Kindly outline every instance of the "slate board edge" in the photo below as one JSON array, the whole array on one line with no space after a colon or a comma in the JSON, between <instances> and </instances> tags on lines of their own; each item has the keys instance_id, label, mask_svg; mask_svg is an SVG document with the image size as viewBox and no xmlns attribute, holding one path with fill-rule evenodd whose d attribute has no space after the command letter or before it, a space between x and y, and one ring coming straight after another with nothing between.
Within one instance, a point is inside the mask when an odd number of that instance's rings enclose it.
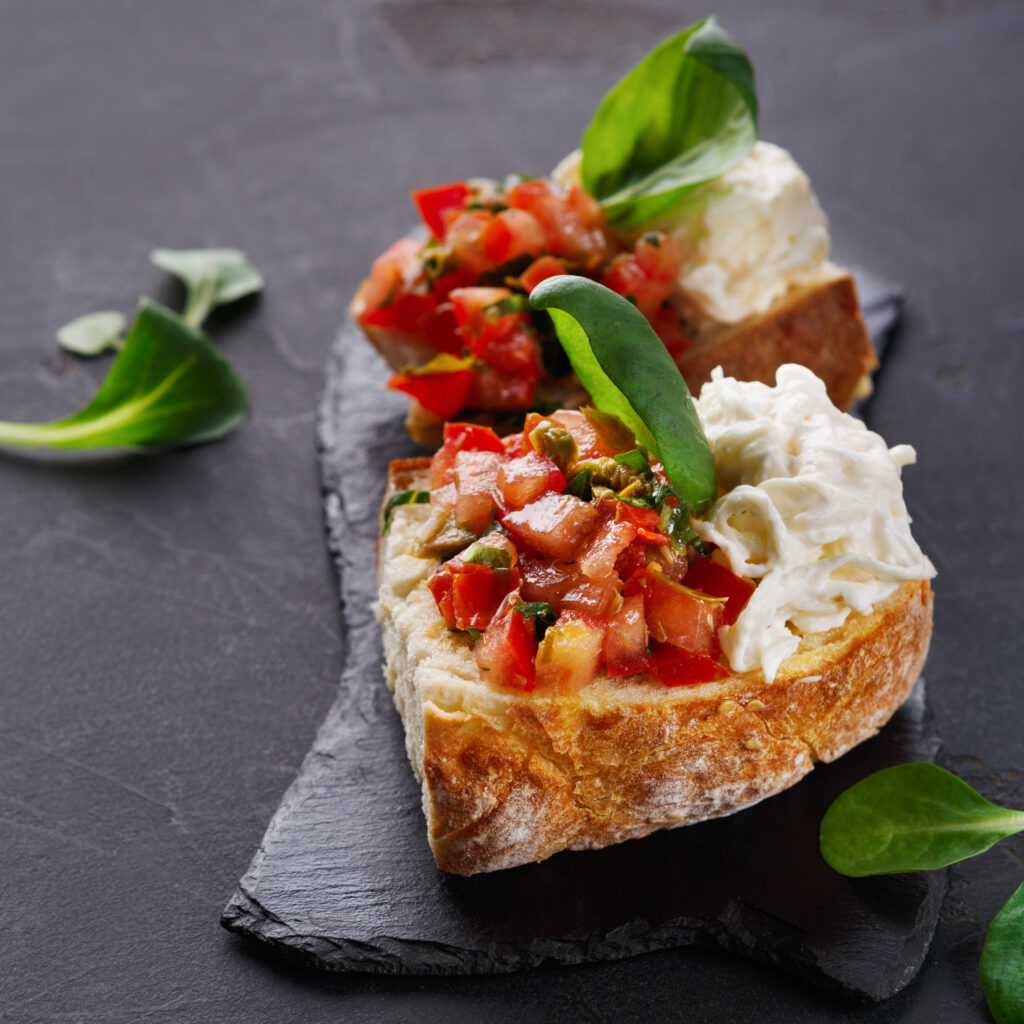
<instances>
[{"instance_id":1,"label":"slate board edge","mask_svg":"<svg viewBox=\"0 0 1024 1024\"><path fill-rule=\"evenodd\" d=\"M381 938L368 942L300 934L266 908L249 891L246 882L257 877L263 850L262 843L220 921L227 930L258 940L294 962L328 971L391 975L448 975L513 972L551 962L565 964L607 961L685 945L711 946L742 954L801 974L818 987L873 1000L888 998L909 984L919 971L931 942L945 890L945 872L935 873L929 881L929 896L921 906L918 917L931 918L931 928L908 939L916 946L909 964L893 979L880 975L878 990L852 992L841 980L822 972L813 963L782 951L753 950L740 939L749 914L765 916L760 910L735 902L735 931L719 921L682 917L651 927L642 920L581 941L543 937L526 946L497 944L480 951L423 940ZM345 541L352 524L347 521L342 489L329 455L338 431L331 426L339 400L334 383L342 379L346 356L343 340L354 328L346 321L332 347L328 362L327 385L319 410L317 436L328 547L339 575L342 637L347 665L352 644L360 645L368 623L353 627L347 610ZM896 330L903 299L902 289L883 283L874 307L890 305L891 319L875 336L881 351ZM343 676L342 691L320 730L328 729L336 708L346 702ZM304 760L297 777L302 777L308 762L319 755L316 741Z\"/></svg>"}]
</instances>

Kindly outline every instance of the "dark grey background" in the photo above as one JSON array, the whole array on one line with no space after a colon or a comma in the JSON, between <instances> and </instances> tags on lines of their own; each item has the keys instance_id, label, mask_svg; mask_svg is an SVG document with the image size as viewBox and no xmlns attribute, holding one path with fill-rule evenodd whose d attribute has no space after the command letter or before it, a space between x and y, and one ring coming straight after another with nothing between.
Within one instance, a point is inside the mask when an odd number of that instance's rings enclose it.
<instances>
[{"instance_id":1,"label":"dark grey background","mask_svg":"<svg viewBox=\"0 0 1024 1024\"><path fill-rule=\"evenodd\" d=\"M1024 843L1012 841L955 871L931 957L911 988L879 1008L835 1001L761 965L699 950L669 952L609 965L492 978L415 980L325 976L294 970L219 928L216 920L331 702L341 665L339 617L319 509L313 426L327 349L369 260L412 222L407 189L477 173L544 172L576 141L601 93L656 41L707 12L703 7L655 2L397 3L260 0L0 0L0 417L50 419L86 400L106 366L60 355L52 333L71 317L96 308L131 308L138 293L177 298L145 256L153 246L237 245L248 251L269 282L262 301L211 326L250 388L254 413L237 435L215 446L157 457L78 462L0 456L0 1021L611 1021L625 1017L703 1021L985 1021L975 970L986 923L1024 876ZM904 284L910 297L905 325L868 413L888 441L915 444L920 464L904 474L918 537L940 570L928 689L950 765L994 799L1020 803L1021 450L1018 387L1024 331L1021 97L1024 93L1024 7L1012 0L848 0L842 3L717 3L718 13L755 60L765 137L793 149L831 217L837 255Z\"/></svg>"}]
</instances>

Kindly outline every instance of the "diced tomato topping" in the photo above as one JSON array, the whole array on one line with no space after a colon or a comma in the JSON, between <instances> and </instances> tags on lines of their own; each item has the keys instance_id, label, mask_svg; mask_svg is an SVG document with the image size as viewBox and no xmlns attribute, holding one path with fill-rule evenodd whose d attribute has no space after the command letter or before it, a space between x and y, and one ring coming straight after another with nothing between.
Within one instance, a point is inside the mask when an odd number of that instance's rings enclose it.
<instances>
[{"instance_id":1,"label":"diced tomato topping","mask_svg":"<svg viewBox=\"0 0 1024 1024\"><path fill-rule=\"evenodd\" d=\"M511 298L513 294L509 288L473 286L456 288L448 296L453 305L457 324L467 340L477 338L494 329L497 322L504 317L488 315L488 310L504 300ZM518 322L518 314L509 314L514 322Z\"/></svg>"},{"instance_id":2,"label":"diced tomato topping","mask_svg":"<svg viewBox=\"0 0 1024 1024\"><path fill-rule=\"evenodd\" d=\"M467 407L497 411L516 411L533 404L536 394L538 375L525 373L513 375L504 372L493 366L483 363L475 368L466 401Z\"/></svg>"},{"instance_id":3,"label":"diced tomato topping","mask_svg":"<svg viewBox=\"0 0 1024 1024\"><path fill-rule=\"evenodd\" d=\"M702 594L673 581L663 574L657 566L653 564L648 566L644 588L646 616L651 635L655 639L692 652L718 654L717 630L722 623L725 600Z\"/></svg>"},{"instance_id":4,"label":"diced tomato topping","mask_svg":"<svg viewBox=\"0 0 1024 1024\"><path fill-rule=\"evenodd\" d=\"M541 557L529 551L523 551L520 558L521 588L524 601L546 601L556 613L565 610L574 610L607 616L615 605L621 586L621 581L617 575L613 574L594 580L583 575L575 563Z\"/></svg>"},{"instance_id":5,"label":"diced tomato topping","mask_svg":"<svg viewBox=\"0 0 1024 1024\"><path fill-rule=\"evenodd\" d=\"M393 376L388 383L389 388L403 392L415 399L427 410L442 419L447 419L456 414L464 405L472 385L473 373L471 369L450 372L409 374L401 374Z\"/></svg>"},{"instance_id":6,"label":"diced tomato topping","mask_svg":"<svg viewBox=\"0 0 1024 1024\"><path fill-rule=\"evenodd\" d=\"M492 429L474 424L472 423L445 423L443 431L443 444L433 457L431 463L431 489L436 489L452 483L455 458L459 451L489 451L501 454L505 450L501 440Z\"/></svg>"},{"instance_id":7,"label":"diced tomato topping","mask_svg":"<svg viewBox=\"0 0 1024 1024\"><path fill-rule=\"evenodd\" d=\"M686 685L693 685L725 678L731 673L714 658L704 653L695 653L667 644L655 644L649 659L649 671L665 685L670 687Z\"/></svg>"},{"instance_id":8,"label":"diced tomato topping","mask_svg":"<svg viewBox=\"0 0 1024 1024\"><path fill-rule=\"evenodd\" d=\"M616 573L625 581L624 593L630 594L642 592L647 560L647 543L638 537L622 551L616 561L615 568Z\"/></svg>"},{"instance_id":9,"label":"diced tomato topping","mask_svg":"<svg viewBox=\"0 0 1024 1024\"><path fill-rule=\"evenodd\" d=\"M412 191L410 195L423 222L433 236L440 239L444 238L448 219L457 211L462 210L471 191L464 182L455 182L448 184Z\"/></svg>"},{"instance_id":10,"label":"diced tomato topping","mask_svg":"<svg viewBox=\"0 0 1024 1024\"><path fill-rule=\"evenodd\" d=\"M519 509L547 492L562 492L567 484L565 478L553 460L536 452L531 451L499 466L496 486L506 509ZM523 435L511 435L521 444Z\"/></svg>"},{"instance_id":11,"label":"diced tomato topping","mask_svg":"<svg viewBox=\"0 0 1024 1024\"><path fill-rule=\"evenodd\" d=\"M629 546L637 536L637 529L630 523L616 521L610 513L603 513L601 522L582 545L576 556L576 561L582 573L589 578L596 579L614 573L617 561L623 550Z\"/></svg>"},{"instance_id":12,"label":"diced tomato topping","mask_svg":"<svg viewBox=\"0 0 1024 1024\"><path fill-rule=\"evenodd\" d=\"M604 656L608 674L613 677L635 674L646 670L648 666L648 633L644 611L644 599L641 593L624 598L620 610L609 618L604 647Z\"/></svg>"},{"instance_id":13,"label":"diced tomato topping","mask_svg":"<svg viewBox=\"0 0 1024 1024\"><path fill-rule=\"evenodd\" d=\"M679 315L669 304L665 304L648 317L652 326L671 355L676 356L690 348L691 340L685 331Z\"/></svg>"},{"instance_id":14,"label":"diced tomato topping","mask_svg":"<svg viewBox=\"0 0 1024 1024\"><path fill-rule=\"evenodd\" d=\"M495 510L494 491L503 455L490 451L461 450L456 453L453 466L453 480L456 489L455 518L458 526L471 529L479 534L493 518Z\"/></svg>"},{"instance_id":15,"label":"diced tomato topping","mask_svg":"<svg viewBox=\"0 0 1024 1024\"><path fill-rule=\"evenodd\" d=\"M546 494L518 510L505 514L500 520L516 540L535 551L552 558L569 559L591 531L598 518L597 509L590 503L569 494Z\"/></svg>"},{"instance_id":16,"label":"diced tomato topping","mask_svg":"<svg viewBox=\"0 0 1024 1024\"><path fill-rule=\"evenodd\" d=\"M515 605L521 601L519 591L512 591L504 600L490 622L475 649L476 662L487 679L493 684L528 691L534 689L537 646L534 622L515 610Z\"/></svg>"},{"instance_id":17,"label":"diced tomato topping","mask_svg":"<svg viewBox=\"0 0 1024 1024\"><path fill-rule=\"evenodd\" d=\"M722 622L726 625L733 625L754 592L754 585L734 573L726 567L709 558L699 558L690 568L684 580L685 585L709 595L727 599Z\"/></svg>"},{"instance_id":18,"label":"diced tomato topping","mask_svg":"<svg viewBox=\"0 0 1024 1024\"><path fill-rule=\"evenodd\" d=\"M497 266L501 265L526 254L535 255L543 251L545 244L545 230L537 218L527 211L515 209L509 209L498 212L489 223L482 235L482 244L489 259Z\"/></svg>"},{"instance_id":19,"label":"diced tomato topping","mask_svg":"<svg viewBox=\"0 0 1024 1024\"><path fill-rule=\"evenodd\" d=\"M499 568L473 562L466 562L457 557L439 566L428 579L427 583L449 628L485 630L505 597L518 581L518 573L514 561L509 569Z\"/></svg>"},{"instance_id":20,"label":"diced tomato topping","mask_svg":"<svg viewBox=\"0 0 1024 1024\"><path fill-rule=\"evenodd\" d=\"M578 611L563 611L554 625L549 627L538 647L536 659L536 685L549 693L574 694L592 682L598 670L603 651L607 620Z\"/></svg>"},{"instance_id":21,"label":"diced tomato topping","mask_svg":"<svg viewBox=\"0 0 1024 1024\"><path fill-rule=\"evenodd\" d=\"M517 433L507 435L501 439L506 453L509 459L516 459L521 457L527 453L526 445L523 437L521 433Z\"/></svg>"},{"instance_id":22,"label":"diced tomato topping","mask_svg":"<svg viewBox=\"0 0 1024 1024\"><path fill-rule=\"evenodd\" d=\"M529 293L543 281L551 277L561 275L567 272L563 263L554 256L544 255L535 260L520 276L520 284Z\"/></svg>"},{"instance_id":23,"label":"diced tomato topping","mask_svg":"<svg viewBox=\"0 0 1024 1024\"><path fill-rule=\"evenodd\" d=\"M632 524L638 531L643 530L649 533L659 533L660 515L656 510L640 506L633 505L624 501L616 501L614 507L616 520Z\"/></svg>"},{"instance_id":24,"label":"diced tomato topping","mask_svg":"<svg viewBox=\"0 0 1024 1024\"><path fill-rule=\"evenodd\" d=\"M463 268L480 275L489 268L490 264L483 245L482 236L491 218L491 214L483 210L466 210L459 213L448 223L444 238L447 246L451 251L452 257Z\"/></svg>"},{"instance_id":25,"label":"diced tomato topping","mask_svg":"<svg viewBox=\"0 0 1024 1024\"><path fill-rule=\"evenodd\" d=\"M559 410L547 418L568 430L576 441L579 452L579 460L584 460L614 455L615 453L601 437L582 413L576 410Z\"/></svg>"}]
</instances>

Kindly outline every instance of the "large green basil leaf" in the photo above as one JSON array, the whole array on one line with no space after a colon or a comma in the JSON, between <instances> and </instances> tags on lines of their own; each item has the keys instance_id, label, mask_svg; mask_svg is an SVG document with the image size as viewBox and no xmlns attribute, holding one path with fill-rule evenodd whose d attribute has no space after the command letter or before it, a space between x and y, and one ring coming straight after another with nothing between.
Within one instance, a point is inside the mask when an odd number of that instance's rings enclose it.
<instances>
[{"instance_id":1,"label":"large green basil leaf","mask_svg":"<svg viewBox=\"0 0 1024 1024\"><path fill-rule=\"evenodd\" d=\"M617 416L662 463L675 490L691 511L699 512L717 496L714 460L684 379L647 319L627 300L592 280L571 275L559 275L542 282L529 296L534 307L548 311L575 372L599 409Z\"/></svg>"},{"instance_id":2,"label":"large green basil leaf","mask_svg":"<svg viewBox=\"0 0 1024 1024\"><path fill-rule=\"evenodd\" d=\"M1024 1019L1024 884L1022 884L992 921L988 929L979 966L979 974L989 1009L998 1024L1020 1024Z\"/></svg>"},{"instance_id":3,"label":"large green basil leaf","mask_svg":"<svg viewBox=\"0 0 1024 1024\"><path fill-rule=\"evenodd\" d=\"M746 158L757 139L758 108L750 60L712 16L660 44L606 95L582 138L582 187L601 202L611 223L638 225L654 222L694 188L723 174Z\"/></svg>"},{"instance_id":4,"label":"large green basil leaf","mask_svg":"<svg viewBox=\"0 0 1024 1024\"><path fill-rule=\"evenodd\" d=\"M983 852L1000 840L1024 829L1024 812L1006 809L989 802L955 775L927 762L917 762L880 770L843 792L829 808L820 826L820 844L822 855L832 868L845 875L858 876L939 869Z\"/></svg>"},{"instance_id":5,"label":"large green basil leaf","mask_svg":"<svg viewBox=\"0 0 1024 1024\"><path fill-rule=\"evenodd\" d=\"M122 348L93 399L80 412L51 423L0 423L0 445L30 448L79 449L184 446L223 437L243 420L247 407L246 391L226 360L202 332L190 327L168 309L144 299Z\"/></svg>"}]
</instances>

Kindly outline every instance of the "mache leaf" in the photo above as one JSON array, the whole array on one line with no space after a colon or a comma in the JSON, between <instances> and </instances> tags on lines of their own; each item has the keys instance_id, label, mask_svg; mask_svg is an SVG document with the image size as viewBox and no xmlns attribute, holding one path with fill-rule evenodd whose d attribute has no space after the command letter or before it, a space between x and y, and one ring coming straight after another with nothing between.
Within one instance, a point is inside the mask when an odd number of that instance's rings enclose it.
<instances>
[{"instance_id":1,"label":"mache leaf","mask_svg":"<svg viewBox=\"0 0 1024 1024\"><path fill-rule=\"evenodd\" d=\"M822 855L832 868L845 875L860 876L938 869L986 851L998 841L1024 829L1024 812L1006 809L989 802L958 777L928 762L918 762L882 769L843 792L828 810L820 826L820 844Z\"/></svg>"},{"instance_id":2,"label":"mache leaf","mask_svg":"<svg viewBox=\"0 0 1024 1024\"><path fill-rule=\"evenodd\" d=\"M606 95L583 136L581 175L584 189L602 203L610 222L628 225L653 223L692 190L730 170L746 158L757 139L758 108L750 60L712 16L660 44Z\"/></svg>"},{"instance_id":3,"label":"mache leaf","mask_svg":"<svg viewBox=\"0 0 1024 1024\"><path fill-rule=\"evenodd\" d=\"M95 356L109 349L115 349L119 347L126 324L126 318L121 312L108 310L90 313L80 316L66 324L57 331L56 338L61 348L78 355Z\"/></svg>"},{"instance_id":4,"label":"mache leaf","mask_svg":"<svg viewBox=\"0 0 1024 1024\"><path fill-rule=\"evenodd\" d=\"M179 278L186 289L186 305L181 317L191 326L199 327L213 308L232 302L261 290L264 282L258 271L252 266L244 252L229 248L220 249L174 250L161 248L151 251L150 258L154 264Z\"/></svg>"},{"instance_id":5,"label":"mache leaf","mask_svg":"<svg viewBox=\"0 0 1024 1024\"><path fill-rule=\"evenodd\" d=\"M998 1024L1020 1024L1024 1019L1024 884L1022 884L991 922L987 932L979 967L979 975L989 1009Z\"/></svg>"},{"instance_id":6,"label":"mache leaf","mask_svg":"<svg viewBox=\"0 0 1024 1024\"><path fill-rule=\"evenodd\" d=\"M688 389L678 369L646 318L627 300L591 280L573 275L560 275L542 282L529 296L534 307L548 311L575 372L599 409L617 416L634 434L638 442L660 460L672 485L691 511L698 513L717 497L714 460Z\"/></svg>"},{"instance_id":7,"label":"mache leaf","mask_svg":"<svg viewBox=\"0 0 1024 1024\"><path fill-rule=\"evenodd\" d=\"M248 408L245 390L229 364L204 334L184 324L180 318L162 306L143 300L123 347L93 399L77 413L52 423L0 423L0 446L64 449L142 448L191 445L225 436L241 422Z\"/></svg>"}]
</instances>

